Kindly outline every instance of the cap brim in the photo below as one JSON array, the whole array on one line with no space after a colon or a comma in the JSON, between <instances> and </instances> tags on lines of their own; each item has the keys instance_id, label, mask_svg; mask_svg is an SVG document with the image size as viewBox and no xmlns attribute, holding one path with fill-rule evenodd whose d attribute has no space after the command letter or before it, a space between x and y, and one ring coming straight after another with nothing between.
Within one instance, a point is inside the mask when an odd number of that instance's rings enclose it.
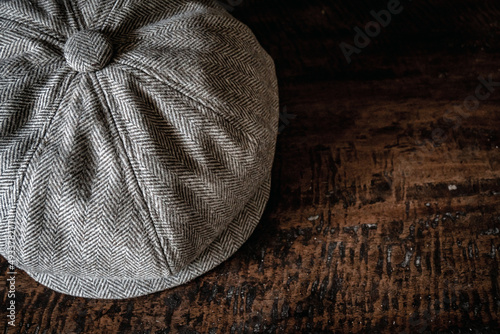
<instances>
[{"instance_id":1,"label":"cap brim","mask_svg":"<svg viewBox=\"0 0 500 334\"><path fill-rule=\"evenodd\" d=\"M271 182L270 175L242 210L224 231L196 259L175 275L166 278L137 280L138 279L110 279L44 274L23 270L36 281L51 289L62 293L86 298L117 299L136 297L168 289L185 283L211 270L223 262L236 252L250 236L259 222L269 197Z\"/></svg>"}]
</instances>

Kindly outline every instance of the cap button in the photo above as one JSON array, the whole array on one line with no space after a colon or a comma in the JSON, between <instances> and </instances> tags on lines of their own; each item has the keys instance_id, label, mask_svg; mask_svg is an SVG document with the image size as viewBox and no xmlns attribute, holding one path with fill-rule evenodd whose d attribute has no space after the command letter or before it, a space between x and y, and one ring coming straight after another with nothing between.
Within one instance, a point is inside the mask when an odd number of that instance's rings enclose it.
<instances>
[{"instance_id":1,"label":"cap button","mask_svg":"<svg viewBox=\"0 0 500 334\"><path fill-rule=\"evenodd\" d=\"M87 72L99 70L108 64L111 59L113 51L111 43L105 35L97 31L89 30L83 30L72 35L66 42L64 48L64 56L68 64L75 70L79 72Z\"/></svg>"}]
</instances>

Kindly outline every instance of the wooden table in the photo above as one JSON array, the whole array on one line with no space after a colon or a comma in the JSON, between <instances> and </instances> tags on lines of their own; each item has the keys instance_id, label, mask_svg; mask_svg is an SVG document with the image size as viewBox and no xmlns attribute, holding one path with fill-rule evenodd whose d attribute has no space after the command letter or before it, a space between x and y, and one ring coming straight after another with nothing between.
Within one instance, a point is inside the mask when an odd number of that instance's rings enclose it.
<instances>
[{"instance_id":1,"label":"wooden table","mask_svg":"<svg viewBox=\"0 0 500 334\"><path fill-rule=\"evenodd\" d=\"M388 1L357 2L320 0L297 2L278 0L234 0L230 12L251 27L261 44L275 58L280 87L282 122L274 163L271 196L261 221L250 239L228 260L210 272L182 286L170 290L133 299L112 301L77 298L54 292L37 283L21 271L16 277L16 327L10 329L3 315L0 323L7 333L343 333L499 333L500 308L499 268L500 252L500 2L491 0L402 1L400 12L391 16L391 21L376 35L347 62L338 43L354 44L354 26L362 29L373 19L369 11L387 9ZM4 282L8 270L6 261L2 258L0 270ZM480 81L489 79L494 82L488 89ZM4 306L8 299L5 288L1 294Z\"/></svg>"}]
</instances>

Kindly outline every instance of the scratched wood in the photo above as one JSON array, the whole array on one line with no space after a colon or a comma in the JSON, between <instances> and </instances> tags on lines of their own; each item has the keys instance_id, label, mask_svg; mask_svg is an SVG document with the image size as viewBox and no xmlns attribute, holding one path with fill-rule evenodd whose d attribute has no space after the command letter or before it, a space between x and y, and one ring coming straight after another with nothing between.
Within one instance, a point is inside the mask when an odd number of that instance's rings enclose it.
<instances>
[{"instance_id":1,"label":"scratched wood","mask_svg":"<svg viewBox=\"0 0 500 334\"><path fill-rule=\"evenodd\" d=\"M275 60L280 86L282 132L278 138L270 201L255 232L234 256L210 272L182 286L170 290L127 300L112 301L77 298L50 291L20 271L16 276L16 327L9 327L3 315L0 324L7 333L323 333L499 333L500 308L499 263L500 255L500 85L478 91L489 96L467 110L463 100L475 93L481 76L500 83L499 46L500 3L493 1L436 1L402 2L404 10L347 64L338 43L353 43L355 26L363 27L370 20L369 11L385 9L387 1L372 1L369 5L352 2L306 1L302 2L246 0L232 1L230 11L250 27ZM9 269L2 257L0 269L4 283ZM5 288L0 295L5 306L8 300Z\"/></svg>"}]
</instances>

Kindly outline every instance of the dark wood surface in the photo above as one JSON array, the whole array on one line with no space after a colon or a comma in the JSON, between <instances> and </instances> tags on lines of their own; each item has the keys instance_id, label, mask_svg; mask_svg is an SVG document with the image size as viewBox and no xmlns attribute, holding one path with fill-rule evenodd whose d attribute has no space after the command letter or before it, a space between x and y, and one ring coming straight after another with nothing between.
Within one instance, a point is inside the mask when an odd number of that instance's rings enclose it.
<instances>
[{"instance_id":1,"label":"dark wood surface","mask_svg":"<svg viewBox=\"0 0 500 334\"><path fill-rule=\"evenodd\" d=\"M275 58L280 87L281 109L285 118L277 145L271 196L261 221L250 239L227 262L181 287L129 300L108 301L70 297L45 288L21 271L16 278L16 327L8 327L5 315L0 320L4 333L297 333L500 333L500 289L499 284L500 228L500 2L496 1L402 1L403 10L347 64L338 43L353 43L354 29L371 21L370 11L387 8L387 2L245 0L232 2L231 13L251 27L261 44ZM499 82L474 110L464 108L464 99L475 94L481 76ZM7 263L2 257L0 271L5 283ZM5 288L0 294L4 305L8 300ZM447 113L455 106L461 107L462 112Z\"/></svg>"}]
</instances>

